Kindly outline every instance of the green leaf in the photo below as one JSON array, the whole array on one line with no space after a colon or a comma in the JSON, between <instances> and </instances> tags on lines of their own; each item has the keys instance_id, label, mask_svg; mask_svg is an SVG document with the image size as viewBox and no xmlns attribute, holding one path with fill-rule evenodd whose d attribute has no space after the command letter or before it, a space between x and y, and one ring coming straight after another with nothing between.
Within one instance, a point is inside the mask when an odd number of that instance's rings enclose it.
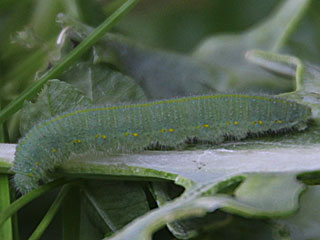
<instances>
[{"instance_id":1,"label":"green leaf","mask_svg":"<svg viewBox=\"0 0 320 240\"><path fill-rule=\"evenodd\" d=\"M133 222L128 225L124 230L117 233L114 237L104 239L120 240L129 239L150 240L152 232L154 232L162 227L166 222L170 222L174 220L178 220L192 216L196 216L200 217L205 215L207 211L208 212L212 212L222 207L228 211L241 210L245 214L252 212L257 209L242 203L240 203L228 197L217 196L215 197L204 197L195 199L191 197L189 198L181 198L166 205L159 209L150 212L144 216Z\"/></svg>"},{"instance_id":2,"label":"green leaf","mask_svg":"<svg viewBox=\"0 0 320 240\"><path fill-rule=\"evenodd\" d=\"M283 224L290 229L292 240L305 239L318 239L320 236L320 231L319 227L320 221L320 210L319 206L320 192L320 186L311 186L313 187L308 187L307 191L301 197L300 202L300 207L297 213L290 217L283 219L276 220L281 224Z\"/></svg>"},{"instance_id":3,"label":"green leaf","mask_svg":"<svg viewBox=\"0 0 320 240\"><path fill-rule=\"evenodd\" d=\"M146 47L122 36L113 34L106 34L103 39L96 44L94 50L94 54L95 62L104 62L115 65L119 69L134 79L144 91L149 99L156 99L199 94L211 93L215 92L215 76L211 69L205 64L189 56L154 49ZM73 41L80 41L93 30L91 28L76 21L64 15L59 15L59 22L65 27L72 28L66 32Z\"/></svg>"},{"instance_id":4,"label":"green leaf","mask_svg":"<svg viewBox=\"0 0 320 240\"><path fill-rule=\"evenodd\" d=\"M259 209L267 215L272 216L273 213L278 214L281 212L287 212L287 214L291 213L298 208L298 201L300 193L304 190L304 185L296 180L296 174L285 174L251 174L247 176L245 181L237 188L234 195L237 200ZM256 215L262 215L261 213Z\"/></svg>"},{"instance_id":5,"label":"green leaf","mask_svg":"<svg viewBox=\"0 0 320 240\"><path fill-rule=\"evenodd\" d=\"M220 211L219 212L208 214L202 217L192 217L184 220L180 220L168 223L167 222L167 226L174 236L180 239L188 239L196 236L200 233L206 231L212 231L228 225L232 219L231 215ZM159 207L163 206L167 203L180 196L183 191L183 189L172 183L158 182L152 182L152 192L155 199ZM210 196L217 192L224 192L228 189L238 180L238 186L240 178L237 179L229 180L224 182L220 182L218 187L214 187L214 191L206 191L201 195ZM199 236L200 240L204 236Z\"/></svg>"},{"instance_id":6,"label":"green leaf","mask_svg":"<svg viewBox=\"0 0 320 240\"><path fill-rule=\"evenodd\" d=\"M99 59L102 61L111 62L128 75L135 79L144 90L149 99L159 99L177 97L182 96L214 93L215 89L216 81L214 72L208 66L208 65L189 56L171 52L163 51L146 47L118 35L109 34L104 37L104 42L100 41L101 47L96 49L109 49L112 55L112 59L109 55L106 59Z\"/></svg>"},{"instance_id":7,"label":"green leaf","mask_svg":"<svg viewBox=\"0 0 320 240\"><path fill-rule=\"evenodd\" d=\"M253 173L267 172L297 172L314 171L320 168L320 162L317 160L320 153L319 148L320 144L314 144L307 148L303 146L295 145L281 145L276 148L269 148L262 144L259 150L259 145L254 149L227 150L220 146L215 149L211 149L190 151L150 152L139 154L107 156L100 156L92 160L87 160L86 156L79 156L65 163L59 171L62 173L97 174L103 174L113 176L131 177L159 178L172 180L188 189L194 185L194 183L202 184L218 182L237 175L248 172ZM200 165L204 166L199 169Z\"/></svg>"},{"instance_id":8,"label":"green leaf","mask_svg":"<svg viewBox=\"0 0 320 240\"><path fill-rule=\"evenodd\" d=\"M133 182L113 181L92 180L88 180L82 188L82 199L83 209L85 216L81 219L87 218L98 230L102 236L107 235L111 235L136 218L148 212L149 210L149 206L144 192L141 186L141 184ZM85 228L84 223L81 228Z\"/></svg>"},{"instance_id":9,"label":"green leaf","mask_svg":"<svg viewBox=\"0 0 320 240\"><path fill-rule=\"evenodd\" d=\"M278 77L262 71L246 62L244 56L245 52L251 49L260 49L273 51L278 49L283 45L294 30L308 6L310 2L309 0L287 0L268 18L263 22L242 33L238 34L220 35L211 37L199 45L197 49L193 52L193 56L206 63L214 69L217 74L215 78L217 90L222 91L241 91L250 92L254 91L274 93L285 92L293 88L292 82Z\"/></svg>"},{"instance_id":10,"label":"green leaf","mask_svg":"<svg viewBox=\"0 0 320 240\"><path fill-rule=\"evenodd\" d=\"M279 78L266 73L252 66L245 62L244 55L245 51L254 48L272 49L276 48L284 42L296 27L309 3L309 0L297 0L293 1L287 1L278 11L262 24L258 27L238 36L220 36L207 40L194 54L200 61L190 57L147 48L122 37L110 34L104 36L104 44L101 40L96 46L99 61L111 62L131 76L143 87L149 98L160 98L181 96L193 94L202 94L215 91L216 88L220 91L227 91L230 89L236 89L239 91L260 91L262 90L275 92L291 90L293 86L291 82L285 80L279 81ZM91 31L88 27L81 24L65 16L60 15L59 21L65 26L71 26L75 31L68 34L74 39L80 41Z\"/></svg>"},{"instance_id":11,"label":"green leaf","mask_svg":"<svg viewBox=\"0 0 320 240\"><path fill-rule=\"evenodd\" d=\"M308 62L306 62L296 57L287 55L282 55L274 53L267 52L259 50L252 50L247 52L246 57L249 61L277 74L288 75L286 76L295 77L296 81L296 90L291 93L282 94L283 96L292 98L297 101L306 104L311 104L314 108L318 107L319 102L316 96L320 94L320 68L317 66Z\"/></svg>"},{"instance_id":12,"label":"green leaf","mask_svg":"<svg viewBox=\"0 0 320 240\"><path fill-rule=\"evenodd\" d=\"M152 233L159 229L167 222L193 216L203 217L208 211L213 211L228 201L228 199L221 198L217 199L201 198L200 199L192 200L176 201L172 203L168 204L161 208L156 210L151 211L146 215L139 219L131 223L125 228L127 230L118 232L115 236L109 239L116 240L122 240L127 239L138 240L147 240L151 239Z\"/></svg>"},{"instance_id":13,"label":"green leaf","mask_svg":"<svg viewBox=\"0 0 320 240\"><path fill-rule=\"evenodd\" d=\"M69 83L86 93L86 94L93 102L96 105L118 104L124 102L135 102L139 101L146 100L145 94L139 85L131 78L117 71L112 70L107 64L102 63L94 64L90 61L82 61L73 66L60 77L60 79Z\"/></svg>"},{"instance_id":14,"label":"green leaf","mask_svg":"<svg viewBox=\"0 0 320 240\"><path fill-rule=\"evenodd\" d=\"M14 159L14 155L16 147L16 145L14 144L2 144L4 143L0 144L0 172L3 173L8 173L12 165Z\"/></svg>"},{"instance_id":15,"label":"green leaf","mask_svg":"<svg viewBox=\"0 0 320 240\"><path fill-rule=\"evenodd\" d=\"M160 182L154 182L153 181L151 190L152 194L158 205L160 207L164 205L168 202L173 200L175 198L179 197L183 191L182 192L182 188L177 186L172 183ZM205 221L203 218L199 218L199 223L193 220L192 218L189 222L188 220L182 221L175 221L171 223L168 223L167 226L170 230L177 238L181 239L185 239L196 236L197 234L196 230L199 228L199 224L203 225Z\"/></svg>"},{"instance_id":16,"label":"green leaf","mask_svg":"<svg viewBox=\"0 0 320 240\"><path fill-rule=\"evenodd\" d=\"M71 85L57 80L50 80L47 85L43 88L38 97L36 103L29 102L25 102L21 112L21 116L20 131L22 136L28 131L36 124L40 122L51 118L59 114L81 108L87 107L92 105L92 101L81 92Z\"/></svg>"}]
</instances>

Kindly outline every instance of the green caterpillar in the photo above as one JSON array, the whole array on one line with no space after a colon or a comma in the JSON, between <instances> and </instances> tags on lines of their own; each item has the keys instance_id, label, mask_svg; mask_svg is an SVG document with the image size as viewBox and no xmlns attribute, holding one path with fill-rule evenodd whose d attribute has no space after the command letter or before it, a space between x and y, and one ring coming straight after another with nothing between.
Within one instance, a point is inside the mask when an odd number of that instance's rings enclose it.
<instances>
[{"instance_id":1,"label":"green caterpillar","mask_svg":"<svg viewBox=\"0 0 320 240\"><path fill-rule=\"evenodd\" d=\"M159 101L134 105L124 105L84 109L63 114L52 119L41 123L32 128L19 142L17 147L13 169L15 173L14 179L17 187L23 194L39 186L39 181L46 182L50 181L50 173L57 166L70 158L70 154L81 154L92 151L100 151L108 153L126 153L142 151L152 144L158 144L166 146L176 147L191 138L218 143L224 141L226 137L232 137L236 139L244 139L249 133L258 134L270 131L276 132L288 129L301 129L306 126L306 122L311 116L311 109L304 105L278 98L259 96L233 95L217 95L213 96L199 96Z\"/></svg>"}]
</instances>

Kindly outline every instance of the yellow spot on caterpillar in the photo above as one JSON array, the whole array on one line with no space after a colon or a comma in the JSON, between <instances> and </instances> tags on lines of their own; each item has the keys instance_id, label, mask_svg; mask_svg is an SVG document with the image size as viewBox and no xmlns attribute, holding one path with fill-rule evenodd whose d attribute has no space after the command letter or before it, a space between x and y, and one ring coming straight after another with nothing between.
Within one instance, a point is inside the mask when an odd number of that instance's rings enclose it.
<instances>
[{"instance_id":1,"label":"yellow spot on caterpillar","mask_svg":"<svg viewBox=\"0 0 320 240\"><path fill-rule=\"evenodd\" d=\"M234 121L234 125L238 125L240 123L238 121Z\"/></svg>"},{"instance_id":2,"label":"yellow spot on caterpillar","mask_svg":"<svg viewBox=\"0 0 320 240\"><path fill-rule=\"evenodd\" d=\"M230 122L226 122L226 125L229 126L232 124Z\"/></svg>"},{"instance_id":3,"label":"yellow spot on caterpillar","mask_svg":"<svg viewBox=\"0 0 320 240\"><path fill-rule=\"evenodd\" d=\"M125 136L129 136L129 133L127 132L126 131Z\"/></svg>"},{"instance_id":4,"label":"yellow spot on caterpillar","mask_svg":"<svg viewBox=\"0 0 320 240\"><path fill-rule=\"evenodd\" d=\"M258 122L261 126L263 123L263 121L259 120Z\"/></svg>"},{"instance_id":5,"label":"yellow spot on caterpillar","mask_svg":"<svg viewBox=\"0 0 320 240\"><path fill-rule=\"evenodd\" d=\"M174 129L170 128L172 129L169 129L169 132L174 132Z\"/></svg>"},{"instance_id":6,"label":"yellow spot on caterpillar","mask_svg":"<svg viewBox=\"0 0 320 240\"><path fill-rule=\"evenodd\" d=\"M79 143L83 142L79 139L76 141Z\"/></svg>"},{"instance_id":7,"label":"yellow spot on caterpillar","mask_svg":"<svg viewBox=\"0 0 320 240\"><path fill-rule=\"evenodd\" d=\"M39 160L38 162L37 160L36 165L39 166L40 164Z\"/></svg>"},{"instance_id":8,"label":"yellow spot on caterpillar","mask_svg":"<svg viewBox=\"0 0 320 240\"><path fill-rule=\"evenodd\" d=\"M58 151L55 149L52 150L53 154L54 153Z\"/></svg>"},{"instance_id":9,"label":"yellow spot on caterpillar","mask_svg":"<svg viewBox=\"0 0 320 240\"><path fill-rule=\"evenodd\" d=\"M131 134L136 137L139 136L139 135L140 134L136 133Z\"/></svg>"},{"instance_id":10,"label":"yellow spot on caterpillar","mask_svg":"<svg viewBox=\"0 0 320 240\"><path fill-rule=\"evenodd\" d=\"M198 129L199 129L202 127L200 126L195 127Z\"/></svg>"},{"instance_id":11,"label":"yellow spot on caterpillar","mask_svg":"<svg viewBox=\"0 0 320 240\"><path fill-rule=\"evenodd\" d=\"M97 135L94 137L99 138L99 134L95 134Z\"/></svg>"},{"instance_id":12,"label":"yellow spot on caterpillar","mask_svg":"<svg viewBox=\"0 0 320 240\"><path fill-rule=\"evenodd\" d=\"M29 173L28 176L33 177L33 174L31 173Z\"/></svg>"},{"instance_id":13,"label":"yellow spot on caterpillar","mask_svg":"<svg viewBox=\"0 0 320 240\"><path fill-rule=\"evenodd\" d=\"M258 122L254 121L253 120L252 125L256 125L257 123Z\"/></svg>"},{"instance_id":14,"label":"yellow spot on caterpillar","mask_svg":"<svg viewBox=\"0 0 320 240\"><path fill-rule=\"evenodd\" d=\"M165 129L161 129L161 132L164 133L167 131Z\"/></svg>"},{"instance_id":15,"label":"yellow spot on caterpillar","mask_svg":"<svg viewBox=\"0 0 320 240\"><path fill-rule=\"evenodd\" d=\"M282 124L284 122L282 120L278 120L278 123Z\"/></svg>"},{"instance_id":16,"label":"yellow spot on caterpillar","mask_svg":"<svg viewBox=\"0 0 320 240\"><path fill-rule=\"evenodd\" d=\"M277 123L278 121L279 120L274 120L274 123Z\"/></svg>"},{"instance_id":17,"label":"yellow spot on caterpillar","mask_svg":"<svg viewBox=\"0 0 320 240\"><path fill-rule=\"evenodd\" d=\"M105 135L103 135L102 138L105 139L108 137Z\"/></svg>"},{"instance_id":18,"label":"yellow spot on caterpillar","mask_svg":"<svg viewBox=\"0 0 320 240\"><path fill-rule=\"evenodd\" d=\"M202 126L208 128L209 126L209 124L205 124Z\"/></svg>"},{"instance_id":19,"label":"yellow spot on caterpillar","mask_svg":"<svg viewBox=\"0 0 320 240\"><path fill-rule=\"evenodd\" d=\"M72 143L77 143L77 140L73 140Z\"/></svg>"}]
</instances>

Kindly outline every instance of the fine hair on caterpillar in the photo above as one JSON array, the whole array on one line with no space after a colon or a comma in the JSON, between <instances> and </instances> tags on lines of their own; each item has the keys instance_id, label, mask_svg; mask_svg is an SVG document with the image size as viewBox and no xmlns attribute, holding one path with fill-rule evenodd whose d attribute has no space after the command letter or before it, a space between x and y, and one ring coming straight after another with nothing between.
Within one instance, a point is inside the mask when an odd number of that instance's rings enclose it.
<instances>
[{"instance_id":1,"label":"fine hair on caterpillar","mask_svg":"<svg viewBox=\"0 0 320 240\"><path fill-rule=\"evenodd\" d=\"M268 132L278 132L291 129L298 130L305 128L307 120L311 118L311 109L305 105L279 98L262 96L253 96L234 94L225 94L209 96L197 96L150 102L132 105L124 105L90 108L69 112L40 123L32 128L19 142L17 146L14 164L12 169L15 173L14 180L17 187L21 192L25 193L37 187L40 180L48 183L52 178L51 172L58 166L69 159L71 155L83 154L92 151L103 152L107 154L141 152L151 146L161 149L164 147L175 148L191 139L215 144L223 142L226 137L238 140L245 138L249 134L260 134Z\"/></svg>"}]
</instances>

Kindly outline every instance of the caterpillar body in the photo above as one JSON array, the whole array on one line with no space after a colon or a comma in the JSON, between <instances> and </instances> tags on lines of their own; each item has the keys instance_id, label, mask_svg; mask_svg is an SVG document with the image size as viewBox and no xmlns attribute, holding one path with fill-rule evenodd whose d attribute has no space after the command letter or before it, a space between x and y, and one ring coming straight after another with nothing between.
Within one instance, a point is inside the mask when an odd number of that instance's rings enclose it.
<instances>
[{"instance_id":1,"label":"caterpillar body","mask_svg":"<svg viewBox=\"0 0 320 240\"><path fill-rule=\"evenodd\" d=\"M50 173L56 167L70 158L70 154L81 154L92 151L99 151L110 153L138 152L143 150L151 144L157 144L174 147L192 138L218 143L222 142L227 135L237 139L245 138L249 133L258 134L270 131L276 132L287 129L301 129L311 116L311 109L304 105L278 98L260 96L232 95L200 96L158 101L143 104L114 106L91 108L66 113L43 122L33 127L18 143L13 168L15 174L14 179L17 187L23 194L39 186L39 181L46 182L50 181Z\"/></svg>"}]
</instances>

